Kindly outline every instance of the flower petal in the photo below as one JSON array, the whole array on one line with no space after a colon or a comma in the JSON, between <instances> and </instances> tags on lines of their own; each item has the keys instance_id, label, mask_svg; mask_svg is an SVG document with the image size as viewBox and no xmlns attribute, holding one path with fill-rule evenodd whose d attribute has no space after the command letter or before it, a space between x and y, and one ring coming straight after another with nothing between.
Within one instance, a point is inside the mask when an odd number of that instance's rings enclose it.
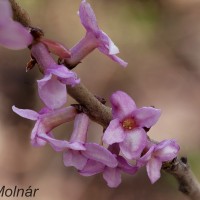
<instances>
[{"instance_id":1,"label":"flower petal","mask_svg":"<svg viewBox=\"0 0 200 200\"><path fill-rule=\"evenodd\" d=\"M109 168L107 166L103 173L103 177L106 181L108 186L112 188L116 188L121 182L121 176L120 169L116 168Z\"/></svg>"},{"instance_id":2,"label":"flower petal","mask_svg":"<svg viewBox=\"0 0 200 200\"><path fill-rule=\"evenodd\" d=\"M179 145L177 144L175 140L165 140L161 142L155 147L154 157L158 158L161 161L169 161L175 158L176 157L177 157L178 152L180 149Z\"/></svg>"},{"instance_id":3,"label":"flower petal","mask_svg":"<svg viewBox=\"0 0 200 200\"><path fill-rule=\"evenodd\" d=\"M45 104L46 106L52 109L56 109L59 108L65 104L67 100L67 97L66 86L62 83L55 77L54 77L51 75L47 75L42 79L37 81L38 83L38 87L39 95L42 100Z\"/></svg>"},{"instance_id":4,"label":"flower petal","mask_svg":"<svg viewBox=\"0 0 200 200\"><path fill-rule=\"evenodd\" d=\"M81 21L82 25L84 26L87 31L98 32L99 29L97 24L96 17L93 10L90 5L90 4L85 1L87 0L82 0L81 5L80 3L79 14Z\"/></svg>"},{"instance_id":5,"label":"flower petal","mask_svg":"<svg viewBox=\"0 0 200 200\"><path fill-rule=\"evenodd\" d=\"M64 164L66 167L70 166L74 166L75 168L79 170L84 169L82 168L86 165L87 161L87 157L86 159L79 151L69 150L67 151L65 151L63 155L63 158Z\"/></svg>"},{"instance_id":6,"label":"flower petal","mask_svg":"<svg viewBox=\"0 0 200 200\"><path fill-rule=\"evenodd\" d=\"M134 118L135 119L138 126L143 127L149 128L153 126L158 120L161 114L161 110L160 109L156 109L152 107L142 107L144 108L136 109L133 114Z\"/></svg>"},{"instance_id":7,"label":"flower petal","mask_svg":"<svg viewBox=\"0 0 200 200\"><path fill-rule=\"evenodd\" d=\"M68 142L64 140L59 140L52 138L54 137L49 137L48 135L43 133L44 134L40 134L38 137L44 140L50 144L55 151L60 152L58 151L63 151L65 149L69 147L69 142Z\"/></svg>"},{"instance_id":8,"label":"flower petal","mask_svg":"<svg viewBox=\"0 0 200 200\"><path fill-rule=\"evenodd\" d=\"M120 91L118 91L112 94L110 99L112 106L112 110L113 118L118 118L119 120L123 120L125 118L130 116L132 112L136 109L136 107L135 103L131 97L124 92Z\"/></svg>"},{"instance_id":9,"label":"flower petal","mask_svg":"<svg viewBox=\"0 0 200 200\"><path fill-rule=\"evenodd\" d=\"M102 146L99 145L94 143L87 143L85 144L86 150L81 152L83 153L82 154L89 159L91 159L102 163L106 165L107 166L112 167L116 167L118 162L117 161L115 157L112 153Z\"/></svg>"},{"instance_id":10,"label":"flower petal","mask_svg":"<svg viewBox=\"0 0 200 200\"><path fill-rule=\"evenodd\" d=\"M84 176L91 176L97 174L101 172L103 172L103 171L105 167L105 165L99 162L92 160L89 159L83 169L79 171L80 174Z\"/></svg>"},{"instance_id":11,"label":"flower petal","mask_svg":"<svg viewBox=\"0 0 200 200\"><path fill-rule=\"evenodd\" d=\"M122 152L127 159L135 159L139 158L142 152L146 145L147 141L147 136L145 131L141 128L136 128L131 131L127 131L126 137L125 138L123 142L119 143L120 148Z\"/></svg>"},{"instance_id":12,"label":"flower petal","mask_svg":"<svg viewBox=\"0 0 200 200\"><path fill-rule=\"evenodd\" d=\"M43 134L47 134L47 131L46 133L45 128L41 122L41 120L37 120L37 121L31 133L31 144L36 147L44 146L46 143L46 141L45 140L38 137L39 135Z\"/></svg>"},{"instance_id":13,"label":"flower petal","mask_svg":"<svg viewBox=\"0 0 200 200\"><path fill-rule=\"evenodd\" d=\"M8 0L1 0L0 3L0 26L7 25L5 24L9 23L12 17L12 10L10 4Z\"/></svg>"},{"instance_id":14,"label":"flower petal","mask_svg":"<svg viewBox=\"0 0 200 200\"><path fill-rule=\"evenodd\" d=\"M117 63L118 63L123 67L127 67L128 63L126 62L122 59L115 55L108 55L108 57L109 57L114 61Z\"/></svg>"},{"instance_id":15,"label":"flower petal","mask_svg":"<svg viewBox=\"0 0 200 200\"><path fill-rule=\"evenodd\" d=\"M32 146L36 147L40 147L45 145L47 142L44 140L38 137L36 137L32 140L31 141Z\"/></svg>"},{"instance_id":16,"label":"flower petal","mask_svg":"<svg viewBox=\"0 0 200 200\"><path fill-rule=\"evenodd\" d=\"M101 30L100 30L98 34L98 43L99 43L98 47L99 51L100 51L109 57L114 61L120 64L121 66L126 67L128 63L124 61L120 58L115 55L119 53L119 49L118 48L114 43L109 37L108 35Z\"/></svg>"},{"instance_id":17,"label":"flower petal","mask_svg":"<svg viewBox=\"0 0 200 200\"><path fill-rule=\"evenodd\" d=\"M161 176L160 173L161 168L162 164L162 162L157 159L152 158L147 164L146 167L148 176L152 184L156 182L160 177Z\"/></svg>"},{"instance_id":18,"label":"flower petal","mask_svg":"<svg viewBox=\"0 0 200 200\"><path fill-rule=\"evenodd\" d=\"M60 82L66 85L68 85L72 87L73 87L78 84L80 83L80 78L79 80L74 72L75 75L72 76L68 78L61 78L58 80L62 81Z\"/></svg>"},{"instance_id":19,"label":"flower petal","mask_svg":"<svg viewBox=\"0 0 200 200\"><path fill-rule=\"evenodd\" d=\"M77 74L69 70L65 67L62 65L56 65L55 68L51 68L45 71L48 73L54 74L54 75L58 76L59 81L60 81L64 84L69 85L73 86L72 87L79 83L80 83L80 79L77 78Z\"/></svg>"},{"instance_id":20,"label":"flower petal","mask_svg":"<svg viewBox=\"0 0 200 200\"><path fill-rule=\"evenodd\" d=\"M2 27L0 27L0 44L5 47L11 49L17 50L27 48L31 43L33 39L31 35L28 30L19 23L14 21L9 21L8 24L7 24Z\"/></svg>"},{"instance_id":21,"label":"flower petal","mask_svg":"<svg viewBox=\"0 0 200 200\"><path fill-rule=\"evenodd\" d=\"M118 119L115 119L111 121L109 125L105 131L103 136L103 140L105 143L110 145L110 144L122 142L124 140L125 136L124 131Z\"/></svg>"},{"instance_id":22,"label":"flower petal","mask_svg":"<svg viewBox=\"0 0 200 200\"><path fill-rule=\"evenodd\" d=\"M40 131L45 133L45 131L44 131L39 127L41 126L40 123L41 125L41 120L37 120L35 124L33 130L32 128L31 136L31 140L35 140L35 139L38 134L39 128L40 128Z\"/></svg>"},{"instance_id":23,"label":"flower petal","mask_svg":"<svg viewBox=\"0 0 200 200\"><path fill-rule=\"evenodd\" d=\"M76 74L73 72L69 70L65 67L62 65L55 65L54 68L51 68L46 71L49 73L51 73L61 78L69 78L76 77Z\"/></svg>"},{"instance_id":24,"label":"flower petal","mask_svg":"<svg viewBox=\"0 0 200 200\"><path fill-rule=\"evenodd\" d=\"M70 142L69 144L69 148L72 150L86 150L86 149L83 143L77 142Z\"/></svg>"},{"instance_id":25,"label":"flower petal","mask_svg":"<svg viewBox=\"0 0 200 200\"><path fill-rule=\"evenodd\" d=\"M26 109L20 109L14 106L12 106L12 109L14 112L22 117L32 120L37 120L39 116L40 115L36 112L32 110Z\"/></svg>"},{"instance_id":26,"label":"flower petal","mask_svg":"<svg viewBox=\"0 0 200 200\"><path fill-rule=\"evenodd\" d=\"M107 55L112 55L117 54L119 53L119 49L118 48L109 37L107 34L102 31L100 31L99 34L99 41L100 43L98 49L103 53Z\"/></svg>"},{"instance_id":27,"label":"flower petal","mask_svg":"<svg viewBox=\"0 0 200 200\"><path fill-rule=\"evenodd\" d=\"M139 168L145 166L147 163L151 158L155 148L155 145L151 146L149 150L141 157L137 160L137 165Z\"/></svg>"}]
</instances>

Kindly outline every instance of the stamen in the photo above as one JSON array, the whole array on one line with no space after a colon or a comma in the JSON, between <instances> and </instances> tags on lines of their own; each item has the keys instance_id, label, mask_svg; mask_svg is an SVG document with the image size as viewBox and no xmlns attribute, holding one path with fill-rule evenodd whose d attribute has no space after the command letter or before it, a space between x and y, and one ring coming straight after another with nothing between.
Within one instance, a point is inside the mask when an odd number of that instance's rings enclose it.
<instances>
[{"instance_id":1,"label":"stamen","mask_svg":"<svg viewBox=\"0 0 200 200\"><path fill-rule=\"evenodd\" d=\"M133 118L129 118L125 119L122 123L122 127L125 129L131 130L136 127L136 124Z\"/></svg>"}]
</instances>

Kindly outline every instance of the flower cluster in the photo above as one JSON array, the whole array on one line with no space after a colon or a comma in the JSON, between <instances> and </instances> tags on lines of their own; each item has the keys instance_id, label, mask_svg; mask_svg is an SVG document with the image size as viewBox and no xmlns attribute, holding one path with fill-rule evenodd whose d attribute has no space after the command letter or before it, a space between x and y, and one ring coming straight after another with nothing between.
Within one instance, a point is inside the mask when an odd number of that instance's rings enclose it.
<instances>
[{"instance_id":1,"label":"flower cluster","mask_svg":"<svg viewBox=\"0 0 200 200\"><path fill-rule=\"evenodd\" d=\"M52 146L55 151L63 153L63 161L65 166L74 166L82 176L90 176L101 172L109 187L117 187L121 181L121 172L124 172L133 175L142 167L146 166L148 175L152 184L160 178L160 172L163 162L171 161L172 159L176 157L179 150L179 147L174 140L165 140L157 144L153 143L148 139L146 130L151 128L157 121L160 115L160 110L150 107L137 108L134 101L125 93L121 91L118 91L112 94L111 99L113 118L103 135L103 141L107 146L107 147L94 143L88 142L87 135L89 123L89 119L87 115L83 113L78 113L74 107L70 106L69 107L52 110L46 108L37 113L31 110L19 109L13 106L13 111L25 118L37 121L31 133L31 143L35 146L41 146L47 143ZM56 127L66 122L72 121L74 119L74 128L69 141L56 139L51 131ZM129 164L134 162L136 164Z\"/></svg>"},{"instance_id":2,"label":"flower cluster","mask_svg":"<svg viewBox=\"0 0 200 200\"><path fill-rule=\"evenodd\" d=\"M173 140L165 140L157 144L151 141L147 135L147 131L158 121L161 111L152 107L147 107L137 108L132 98L127 94L121 91L118 91L112 94L110 100L112 107L112 119L109 125L105 130L102 139L99 144L90 142L87 137L89 124L90 119L87 114L79 111L73 106L63 107L67 100L67 94L66 85L73 87L77 85L80 81L75 73L70 70L78 64L84 58L96 48L116 62L125 67L127 63L115 55L120 52L119 51L107 34L98 27L95 15L90 5L86 0L82 0L78 13L82 24L86 30L86 34L82 40L69 50L59 43L46 39L32 35L31 31L17 22L12 20L12 11L8 0L0 0L0 44L8 48L17 49L25 48L29 46L32 58L39 66L39 68L43 75L42 79L38 80L38 92L41 99L46 106L38 112L27 109L19 109L13 105L13 111L22 117L36 121L36 122L31 134L31 145L39 147L48 144L57 152L62 152L64 165L67 167L72 166L83 176L92 176L101 172L109 187L117 187L121 182L121 174L122 172L134 175L141 167L146 166L148 175L152 184L160 178L160 172L163 162L168 162L175 158L179 150L178 144ZM54 128L71 121L74 121L74 128L71 134L69 141L65 140L56 139L53 133ZM57 63L50 54L56 54L62 62Z\"/></svg>"}]
</instances>

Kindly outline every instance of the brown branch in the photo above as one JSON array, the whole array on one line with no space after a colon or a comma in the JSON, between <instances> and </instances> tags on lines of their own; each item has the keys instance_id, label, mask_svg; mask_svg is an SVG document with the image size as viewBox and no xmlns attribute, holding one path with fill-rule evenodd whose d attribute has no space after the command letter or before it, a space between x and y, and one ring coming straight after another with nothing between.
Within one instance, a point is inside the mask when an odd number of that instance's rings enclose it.
<instances>
[{"instance_id":1,"label":"brown branch","mask_svg":"<svg viewBox=\"0 0 200 200\"><path fill-rule=\"evenodd\" d=\"M100 102L86 87L81 84L78 85L74 87L68 87L68 93L79 103L86 108L87 112L87 113L90 117L92 119L103 126L104 128L108 126L112 117L111 109L100 103ZM169 163L163 165L163 169L167 172L175 177L179 184L179 190L185 194L192 200L199 200L200 198L200 184L187 163L186 159L183 158L179 159L177 158L175 159ZM15 0L10 0L12 6L15 19L22 24L27 27L31 26L30 20L27 14L16 4Z\"/></svg>"},{"instance_id":2,"label":"brown branch","mask_svg":"<svg viewBox=\"0 0 200 200\"><path fill-rule=\"evenodd\" d=\"M163 167L164 170L174 176L177 180L179 184L179 190L185 194L193 200L195 200L200 199L200 185L196 177L193 173L190 167L187 162L187 158L183 157L180 159L177 158L172 161L168 167Z\"/></svg>"},{"instance_id":3,"label":"brown branch","mask_svg":"<svg viewBox=\"0 0 200 200\"><path fill-rule=\"evenodd\" d=\"M108 126L112 118L111 109L112 108L107 107L100 102L83 84L79 84L74 87L67 87L68 93L80 104L86 108L87 112L91 119L102 125L105 129Z\"/></svg>"},{"instance_id":4,"label":"brown branch","mask_svg":"<svg viewBox=\"0 0 200 200\"><path fill-rule=\"evenodd\" d=\"M9 0L11 4L13 12L13 18L14 20L19 22L26 27L32 26L31 25L31 21L29 16L27 12L18 5L15 0Z\"/></svg>"}]
</instances>

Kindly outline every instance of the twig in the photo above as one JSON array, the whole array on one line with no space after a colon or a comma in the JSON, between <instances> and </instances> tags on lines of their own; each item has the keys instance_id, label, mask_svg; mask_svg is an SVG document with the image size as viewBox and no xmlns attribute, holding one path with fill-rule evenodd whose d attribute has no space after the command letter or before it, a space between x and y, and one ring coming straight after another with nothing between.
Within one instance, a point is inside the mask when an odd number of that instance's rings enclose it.
<instances>
[{"instance_id":1,"label":"twig","mask_svg":"<svg viewBox=\"0 0 200 200\"><path fill-rule=\"evenodd\" d=\"M26 27L32 26L31 25L31 21L29 16L27 12L18 5L15 0L9 0L11 4L13 12L13 18L14 20L19 22Z\"/></svg>"},{"instance_id":2,"label":"twig","mask_svg":"<svg viewBox=\"0 0 200 200\"><path fill-rule=\"evenodd\" d=\"M177 180L179 184L179 190L185 194L193 200L195 200L200 199L200 185L197 179L193 173L189 165L188 166L187 158L185 157L183 157L179 159L177 158L172 161L168 167L163 167L164 170L174 176Z\"/></svg>"},{"instance_id":3,"label":"twig","mask_svg":"<svg viewBox=\"0 0 200 200\"><path fill-rule=\"evenodd\" d=\"M92 119L103 126L104 128L107 127L110 122L112 118L111 108L107 107L101 103L100 102L84 85L80 84L74 87L67 87L68 93L79 103L86 108L86 109L88 113L87 113L90 117ZM179 184L179 190L185 194L192 200L200 200L200 185L197 179L190 168L185 158L180 159L177 158L175 159L169 163L163 165L163 170L164 170L175 177ZM24 26L29 27L31 26L29 17L28 16L20 7L15 1L16 0L10 0L14 14L15 20L16 20L24 25Z\"/></svg>"},{"instance_id":4,"label":"twig","mask_svg":"<svg viewBox=\"0 0 200 200\"><path fill-rule=\"evenodd\" d=\"M68 92L70 95L72 97L80 104L86 108L87 112L91 119L102 125L105 129L108 126L112 118L111 110L112 109L102 104L86 87L82 84L79 84L74 87L67 87Z\"/></svg>"}]
</instances>

